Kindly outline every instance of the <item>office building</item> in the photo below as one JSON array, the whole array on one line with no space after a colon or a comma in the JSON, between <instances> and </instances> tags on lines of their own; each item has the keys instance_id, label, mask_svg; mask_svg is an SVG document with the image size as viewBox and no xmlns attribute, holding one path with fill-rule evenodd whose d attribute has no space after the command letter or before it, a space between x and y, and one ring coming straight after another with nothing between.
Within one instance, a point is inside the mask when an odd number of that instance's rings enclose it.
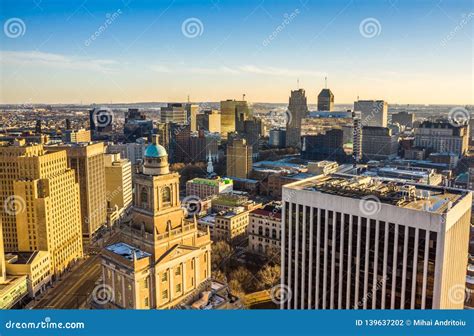
<instances>
[{"instance_id":1,"label":"office building","mask_svg":"<svg viewBox=\"0 0 474 336\"><path fill-rule=\"evenodd\" d=\"M207 131L211 133L221 133L221 115L219 111L217 110L205 110L203 113L197 114L196 118L197 122L197 130L202 130Z\"/></svg>"},{"instance_id":2,"label":"office building","mask_svg":"<svg viewBox=\"0 0 474 336\"><path fill-rule=\"evenodd\" d=\"M119 153L117 154L106 154L104 158L106 183L107 209L107 215L108 219L107 221L109 225L114 225L116 221L123 217L130 208L132 204L132 173L131 162L126 159L122 159Z\"/></svg>"},{"instance_id":3,"label":"office building","mask_svg":"<svg viewBox=\"0 0 474 336\"><path fill-rule=\"evenodd\" d=\"M334 95L330 89L326 88L322 89L318 96L318 106L317 104L318 111L333 111L334 107Z\"/></svg>"},{"instance_id":4,"label":"office building","mask_svg":"<svg viewBox=\"0 0 474 336\"><path fill-rule=\"evenodd\" d=\"M292 90L289 98L288 115L286 126L286 146L288 147L301 148L301 129L302 119L305 118L308 112L307 100L304 89L300 89L296 90Z\"/></svg>"},{"instance_id":5,"label":"office building","mask_svg":"<svg viewBox=\"0 0 474 336\"><path fill-rule=\"evenodd\" d=\"M191 140L190 141L191 136L190 125L185 124L169 123L169 155L171 163L184 162L190 162L191 160L190 153L191 155L191 146L190 148Z\"/></svg>"},{"instance_id":6,"label":"office building","mask_svg":"<svg viewBox=\"0 0 474 336\"><path fill-rule=\"evenodd\" d=\"M153 124L152 120L146 118L145 113L141 112L137 109L130 108L125 114L124 132L125 142L128 143L133 143L137 141L137 139L145 137L149 139L153 132Z\"/></svg>"},{"instance_id":7,"label":"office building","mask_svg":"<svg viewBox=\"0 0 474 336\"><path fill-rule=\"evenodd\" d=\"M72 130L68 129L68 130L63 131L63 142L68 143L76 143L87 142L91 142L91 131L89 130L82 129L76 130Z\"/></svg>"},{"instance_id":8,"label":"office building","mask_svg":"<svg viewBox=\"0 0 474 336\"><path fill-rule=\"evenodd\" d=\"M415 118L415 114L413 113L409 113L405 111L403 111L398 113L392 114L392 124L396 124L397 123L402 126L410 128L412 129Z\"/></svg>"},{"instance_id":9,"label":"office building","mask_svg":"<svg viewBox=\"0 0 474 336\"><path fill-rule=\"evenodd\" d=\"M153 141L146 149L142 171L134 176L134 203L130 222L121 225L120 234L115 243L107 246L102 251L102 267L105 287L112 288L113 294L110 301L103 305L108 308L137 309L166 309L176 307L204 283L209 280L211 273L211 242L209 232L199 231L194 221L189 223L184 221L184 213L179 200L179 173L170 173L166 149L158 144L157 136L153 136Z\"/></svg>"},{"instance_id":10,"label":"office building","mask_svg":"<svg viewBox=\"0 0 474 336\"><path fill-rule=\"evenodd\" d=\"M415 141L414 145L417 147L423 147L428 149L433 152L451 152L456 154L459 156L463 156L468 151L469 141L469 133L468 135L469 128L467 124L457 126L453 125L446 120L440 120L438 121L423 121L419 126L414 129Z\"/></svg>"},{"instance_id":11,"label":"office building","mask_svg":"<svg viewBox=\"0 0 474 336\"><path fill-rule=\"evenodd\" d=\"M269 144L271 147L280 148L284 148L286 144L286 130L284 129L271 129L269 132Z\"/></svg>"},{"instance_id":12,"label":"office building","mask_svg":"<svg viewBox=\"0 0 474 336\"><path fill-rule=\"evenodd\" d=\"M63 145L49 146L47 150L54 151L66 151L68 160L68 165L73 170L80 189L80 203L82 223L82 233L85 246L89 245L94 235L107 221L107 210L106 187L105 169L104 158L105 148L104 143L100 142L94 143L82 143Z\"/></svg>"},{"instance_id":13,"label":"office building","mask_svg":"<svg viewBox=\"0 0 474 336\"><path fill-rule=\"evenodd\" d=\"M217 241L222 240L226 241L232 244L239 244L247 238L247 227L249 223L249 211L242 207L238 207L233 210L218 213L215 217L215 223L213 233L213 241Z\"/></svg>"},{"instance_id":14,"label":"office building","mask_svg":"<svg viewBox=\"0 0 474 336\"><path fill-rule=\"evenodd\" d=\"M13 252L24 252L45 251L49 253L51 274L57 277L74 261L82 257L83 251L82 245L81 214L79 187L75 177L75 172L69 165L66 150L50 151L40 144L32 145L26 145L24 141L20 140L12 144L4 144L0 149L0 200L3 205L0 209L0 214L2 225L4 251Z\"/></svg>"},{"instance_id":15,"label":"office building","mask_svg":"<svg viewBox=\"0 0 474 336\"><path fill-rule=\"evenodd\" d=\"M135 165L143 160L144 154L147 144L146 138L138 138L135 142L115 144L111 143L107 144L106 152L109 154L120 153L121 157L130 161L132 165Z\"/></svg>"},{"instance_id":16,"label":"office building","mask_svg":"<svg viewBox=\"0 0 474 336\"><path fill-rule=\"evenodd\" d=\"M187 122L190 126L192 132L194 132L198 130L197 125L197 117L199 110L199 106L195 104L187 103L185 106L186 114L186 118Z\"/></svg>"},{"instance_id":17,"label":"office building","mask_svg":"<svg viewBox=\"0 0 474 336\"><path fill-rule=\"evenodd\" d=\"M308 135L303 137L303 147L301 153L301 157L306 160L318 161L323 160L328 160L335 161L340 163L351 162L351 158L350 153L346 153L344 149L343 132L341 129L331 129L327 131L316 135Z\"/></svg>"},{"instance_id":18,"label":"office building","mask_svg":"<svg viewBox=\"0 0 474 336\"><path fill-rule=\"evenodd\" d=\"M220 140L220 134L214 133L208 133L202 130L197 133L191 134L189 141L189 147L190 151L188 156L191 161L198 162L204 162L208 161L209 157L215 162L218 161L218 147Z\"/></svg>"},{"instance_id":19,"label":"office building","mask_svg":"<svg viewBox=\"0 0 474 336\"><path fill-rule=\"evenodd\" d=\"M221 121L221 133L222 137L226 139L228 134L237 130L236 125L236 120L246 120L250 115L250 110L246 100L241 101L231 100L220 101Z\"/></svg>"},{"instance_id":20,"label":"office building","mask_svg":"<svg viewBox=\"0 0 474 336\"><path fill-rule=\"evenodd\" d=\"M380 100L359 100L354 103L354 111L361 112L361 118L362 126L387 127L388 109L388 105L386 101Z\"/></svg>"},{"instance_id":21,"label":"office building","mask_svg":"<svg viewBox=\"0 0 474 336\"><path fill-rule=\"evenodd\" d=\"M281 231L282 209L281 204L274 202L266 205L260 209L256 209L250 212L249 217L248 233L249 243L248 248L250 252L265 255L271 254L281 250Z\"/></svg>"},{"instance_id":22,"label":"office building","mask_svg":"<svg viewBox=\"0 0 474 336\"><path fill-rule=\"evenodd\" d=\"M230 177L244 178L248 178L250 173L252 169L252 155L253 151L251 146L247 145L247 141L244 139L236 139L227 145L227 176Z\"/></svg>"},{"instance_id":23,"label":"office building","mask_svg":"<svg viewBox=\"0 0 474 336\"><path fill-rule=\"evenodd\" d=\"M186 196L196 196L203 200L211 196L215 196L224 193L231 193L233 190L233 181L228 178L219 178L221 177L213 179L195 178L186 182Z\"/></svg>"},{"instance_id":24,"label":"office building","mask_svg":"<svg viewBox=\"0 0 474 336\"><path fill-rule=\"evenodd\" d=\"M191 108L191 105L187 108L186 104L178 103L168 103L166 107L161 107L160 122L163 123L167 123L171 122L179 124L188 124L188 109L190 114L193 110L195 113L197 109ZM198 107L195 104L194 106Z\"/></svg>"},{"instance_id":25,"label":"office building","mask_svg":"<svg viewBox=\"0 0 474 336\"><path fill-rule=\"evenodd\" d=\"M398 135L393 135L391 129L385 127L381 127L365 126L362 130L362 158L367 161L370 160L382 160L391 159L396 157L398 152Z\"/></svg>"},{"instance_id":26,"label":"office building","mask_svg":"<svg viewBox=\"0 0 474 336\"><path fill-rule=\"evenodd\" d=\"M282 284L288 287L292 294L288 301L282 303L280 308L293 309L462 309L464 304L452 291L464 293L472 199L471 193L463 190L429 186L414 185L362 176L333 175L312 178L284 186L283 191L284 206L282 232Z\"/></svg>"}]
</instances>

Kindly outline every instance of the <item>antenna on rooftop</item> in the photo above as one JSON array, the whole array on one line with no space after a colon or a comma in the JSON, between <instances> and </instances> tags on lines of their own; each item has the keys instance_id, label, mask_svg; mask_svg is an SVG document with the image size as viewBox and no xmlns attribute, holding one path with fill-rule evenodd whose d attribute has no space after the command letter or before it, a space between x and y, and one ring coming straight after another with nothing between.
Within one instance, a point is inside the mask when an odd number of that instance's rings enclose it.
<instances>
[{"instance_id":1,"label":"antenna on rooftop","mask_svg":"<svg viewBox=\"0 0 474 336\"><path fill-rule=\"evenodd\" d=\"M189 105L190 102L190 95L187 95L187 101Z\"/></svg>"},{"instance_id":2,"label":"antenna on rooftop","mask_svg":"<svg viewBox=\"0 0 474 336\"><path fill-rule=\"evenodd\" d=\"M327 77L325 77L325 89L327 89Z\"/></svg>"},{"instance_id":3,"label":"antenna on rooftop","mask_svg":"<svg viewBox=\"0 0 474 336\"><path fill-rule=\"evenodd\" d=\"M297 88L299 91L299 78L297 78Z\"/></svg>"},{"instance_id":4,"label":"antenna on rooftop","mask_svg":"<svg viewBox=\"0 0 474 336\"><path fill-rule=\"evenodd\" d=\"M243 95L243 99L241 100L245 101L245 98L246 94L244 93Z\"/></svg>"}]
</instances>

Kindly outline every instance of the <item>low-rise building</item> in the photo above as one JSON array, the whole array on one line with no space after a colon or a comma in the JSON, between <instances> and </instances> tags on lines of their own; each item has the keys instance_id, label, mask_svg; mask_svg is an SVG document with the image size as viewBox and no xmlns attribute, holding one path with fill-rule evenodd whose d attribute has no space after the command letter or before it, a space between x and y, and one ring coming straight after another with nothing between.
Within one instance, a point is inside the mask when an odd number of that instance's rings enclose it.
<instances>
[{"instance_id":1,"label":"low-rise building","mask_svg":"<svg viewBox=\"0 0 474 336\"><path fill-rule=\"evenodd\" d=\"M260 209L256 209L250 212L249 217L248 233L249 237L249 244L248 248L251 252L264 255L269 253L272 251L279 251L281 247L281 221L282 211L281 204L277 203L270 203Z\"/></svg>"},{"instance_id":2,"label":"low-rise building","mask_svg":"<svg viewBox=\"0 0 474 336\"><path fill-rule=\"evenodd\" d=\"M220 240L224 240L232 243L241 241L243 239L247 236L247 227L249 223L249 211L242 207L235 209L231 211L218 213L215 218L214 232L214 238L216 241Z\"/></svg>"},{"instance_id":3,"label":"low-rise building","mask_svg":"<svg viewBox=\"0 0 474 336\"><path fill-rule=\"evenodd\" d=\"M205 179L207 178L195 178L186 182L186 195L189 196L193 195L198 197L201 199L205 199L210 196L214 196L223 193L228 193L233 191L233 182L231 179L227 178Z\"/></svg>"}]
</instances>

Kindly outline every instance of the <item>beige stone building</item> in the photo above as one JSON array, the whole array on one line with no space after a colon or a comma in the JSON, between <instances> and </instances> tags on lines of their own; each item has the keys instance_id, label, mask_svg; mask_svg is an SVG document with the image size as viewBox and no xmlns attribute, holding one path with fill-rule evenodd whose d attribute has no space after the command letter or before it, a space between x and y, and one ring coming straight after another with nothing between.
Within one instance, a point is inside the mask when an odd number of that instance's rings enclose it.
<instances>
[{"instance_id":1,"label":"beige stone building","mask_svg":"<svg viewBox=\"0 0 474 336\"><path fill-rule=\"evenodd\" d=\"M0 207L0 213L3 224L3 238L6 252L22 252L45 251L49 252L51 274L58 275L76 259L82 257L83 252L82 247L81 217L78 185L75 180L74 171L68 167L66 151L48 151L41 145L25 145L24 141L17 141L13 144L6 144L0 147L0 200L4 206Z\"/></svg>"},{"instance_id":2,"label":"beige stone building","mask_svg":"<svg viewBox=\"0 0 474 336\"><path fill-rule=\"evenodd\" d=\"M239 241L247 236L247 227L249 223L249 212L242 207L237 209L216 215L215 220L213 235L215 240L224 240L230 242L235 242Z\"/></svg>"},{"instance_id":3,"label":"beige stone building","mask_svg":"<svg viewBox=\"0 0 474 336\"><path fill-rule=\"evenodd\" d=\"M248 178L252 168L253 159L252 158L252 146L247 144L246 139L237 139L232 141L227 147L227 176L230 177L244 178Z\"/></svg>"},{"instance_id":4,"label":"beige stone building","mask_svg":"<svg viewBox=\"0 0 474 336\"><path fill-rule=\"evenodd\" d=\"M236 132L236 120L240 114L246 117L250 115L250 110L247 101L226 100L220 102L221 120L221 134L223 138L227 138L229 132Z\"/></svg>"},{"instance_id":5,"label":"beige stone building","mask_svg":"<svg viewBox=\"0 0 474 336\"><path fill-rule=\"evenodd\" d=\"M106 185L107 201L108 221L109 225L113 225L118 220L123 217L132 204L132 172L131 163L129 160L121 158L119 153L114 154L105 154L105 167Z\"/></svg>"},{"instance_id":6,"label":"beige stone building","mask_svg":"<svg viewBox=\"0 0 474 336\"><path fill-rule=\"evenodd\" d=\"M145 158L141 173L135 175L134 188L134 202L131 221L122 225L120 235L116 243L106 246L102 252L102 265L104 285L113 294L106 306L110 308L163 309L174 307L210 278L211 270L211 246L210 233L199 231L196 222L184 222L184 213L179 200L179 174L169 172L167 151L156 142L156 136L145 152Z\"/></svg>"},{"instance_id":7,"label":"beige stone building","mask_svg":"<svg viewBox=\"0 0 474 336\"><path fill-rule=\"evenodd\" d=\"M69 166L74 170L76 179L80 188L80 199L82 219L82 227L83 241L86 247L96 231L106 223L107 219L107 209L106 186L104 156L105 148L104 143L100 142L94 143L80 143L61 146L51 146L47 148L52 151L66 150Z\"/></svg>"},{"instance_id":8,"label":"beige stone building","mask_svg":"<svg viewBox=\"0 0 474 336\"><path fill-rule=\"evenodd\" d=\"M269 204L260 209L256 209L250 212L249 217L248 233L249 239L249 245L248 247L251 252L264 255L279 251L281 247L281 217L282 209L280 204Z\"/></svg>"}]
</instances>

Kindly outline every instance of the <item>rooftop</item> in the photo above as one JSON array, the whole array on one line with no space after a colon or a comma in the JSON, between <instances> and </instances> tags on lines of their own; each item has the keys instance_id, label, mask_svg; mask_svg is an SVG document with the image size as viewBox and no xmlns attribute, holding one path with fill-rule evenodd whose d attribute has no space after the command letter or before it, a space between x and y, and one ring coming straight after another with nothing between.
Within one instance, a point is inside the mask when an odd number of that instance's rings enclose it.
<instances>
[{"instance_id":1,"label":"rooftop","mask_svg":"<svg viewBox=\"0 0 474 336\"><path fill-rule=\"evenodd\" d=\"M406 182L392 181L380 178L375 178L368 176L356 176L341 174L335 174L333 175L321 176L296 183L283 187L289 189L311 191L353 198L360 199L366 196L374 196L378 198L381 203L388 204L400 207L441 214L445 213L468 192L457 189L414 184L407 184Z\"/></svg>"},{"instance_id":2,"label":"rooftop","mask_svg":"<svg viewBox=\"0 0 474 336\"><path fill-rule=\"evenodd\" d=\"M132 246L122 242L118 242L118 243L113 244L106 247L107 250L121 256L126 259L129 260L137 259L137 260L151 256L152 255Z\"/></svg>"}]
</instances>

